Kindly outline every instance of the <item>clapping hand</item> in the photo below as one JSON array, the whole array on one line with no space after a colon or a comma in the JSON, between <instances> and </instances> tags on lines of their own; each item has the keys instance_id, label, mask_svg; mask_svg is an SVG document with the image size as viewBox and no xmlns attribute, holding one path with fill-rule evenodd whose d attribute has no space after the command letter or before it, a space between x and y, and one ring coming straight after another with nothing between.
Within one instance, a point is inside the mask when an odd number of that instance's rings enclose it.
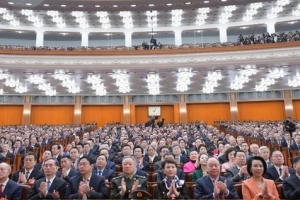
<instances>
[{"instance_id":1,"label":"clapping hand","mask_svg":"<svg viewBox=\"0 0 300 200\"><path fill-rule=\"evenodd\" d=\"M217 198L218 197L220 193L220 189L218 185L218 181L216 180L214 180L214 192L213 193L215 198Z\"/></svg>"},{"instance_id":2,"label":"clapping hand","mask_svg":"<svg viewBox=\"0 0 300 200\"><path fill-rule=\"evenodd\" d=\"M18 183L26 183L27 181L24 173L23 172L19 172L19 176Z\"/></svg>"},{"instance_id":3,"label":"clapping hand","mask_svg":"<svg viewBox=\"0 0 300 200\"><path fill-rule=\"evenodd\" d=\"M135 180L132 187L132 192L136 191L137 189L139 184L139 180Z\"/></svg>"},{"instance_id":4,"label":"clapping hand","mask_svg":"<svg viewBox=\"0 0 300 200\"><path fill-rule=\"evenodd\" d=\"M124 176L121 180L121 197L123 197L126 192L126 184L124 178Z\"/></svg>"},{"instance_id":5,"label":"clapping hand","mask_svg":"<svg viewBox=\"0 0 300 200\"><path fill-rule=\"evenodd\" d=\"M47 194L47 187L46 182L41 182L41 183L38 189L42 196L43 197L45 197Z\"/></svg>"}]
</instances>

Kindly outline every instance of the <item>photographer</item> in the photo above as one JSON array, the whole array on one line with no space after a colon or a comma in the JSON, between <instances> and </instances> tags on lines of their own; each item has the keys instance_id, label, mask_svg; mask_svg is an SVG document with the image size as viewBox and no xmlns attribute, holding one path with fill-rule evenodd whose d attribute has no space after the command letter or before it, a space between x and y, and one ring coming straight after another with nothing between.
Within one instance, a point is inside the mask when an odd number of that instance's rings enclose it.
<instances>
[{"instance_id":1,"label":"photographer","mask_svg":"<svg viewBox=\"0 0 300 200\"><path fill-rule=\"evenodd\" d=\"M292 138L292 133L295 132L296 128L296 125L293 123L291 118L289 117L287 117L285 121L284 119L283 125L284 125L283 129L284 131L288 131L290 134Z\"/></svg>"}]
</instances>

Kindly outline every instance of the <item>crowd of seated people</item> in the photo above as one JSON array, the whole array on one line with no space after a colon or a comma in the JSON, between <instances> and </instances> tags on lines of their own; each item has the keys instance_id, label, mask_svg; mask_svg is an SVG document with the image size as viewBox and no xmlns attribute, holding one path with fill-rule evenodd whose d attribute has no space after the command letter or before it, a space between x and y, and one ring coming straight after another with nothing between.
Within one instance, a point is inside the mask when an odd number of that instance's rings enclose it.
<instances>
[{"instance_id":1,"label":"crowd of seated people","mask_svg":"<svg viewBox=\"0 0 300 200\"><path fill-rule=\"evenodd\" d=\"M278 33L273 33L271 34L267 32L257 36L253 33L245 38L242 34L238 36L237 45L243 45L260 44L271 43L282 42L286 42L299 41L300 39L300 32L298 31L294 31L296 32L290 32L284 33L286 32Z\"/></svg>"},{"instance_id":2,"label":"crowd of seated people","mask_svg":"<svg viewBox=\"0 0 300 200\"><path fill-rule=\"evenodd\" d=\"M300 180L295 178L300 175L300 156L293 156L293 168L284 164L284 155L281 151L245 141L247 136L264 138L272 142L275 134L279 135L281 142L285 141L291 145L300 143L299 124L290 120L296 126L291 136L286 127L287 121L283 122L243 122L235 123L223 122L214 127L201 122L182 124L164 124L163 126L145 127L145 125L111 124L92 130L86 130L92 125L72 126L36 126L0 127L2 153L3 157L10 153L23 154L22 166L10 176L12 163L8 163L3 160L0 165L0 169L7 171L5 178L0 179L0 184L8 180L14 190L14 194L4 193L10 199L20 199L14 196L7 195L21 195L19 185L30 185L31 189L28 195L28 199L46 198L98 199L117 198L129 198L137 192L141 191L141 195L150 195L154 198L171 198L185 199L189 198L206 199L226 198L231 199L280 199L284 194L287 199L300 196ZM45 146L49 143L49 148L39 155L33 152L30 147ZM62 140L71 134L74 140L64 145L56 141ZM237 133L236 137L229 133L233 131ZM278 185L284 188L283 193Z\"/></svg>"}]
</instances>

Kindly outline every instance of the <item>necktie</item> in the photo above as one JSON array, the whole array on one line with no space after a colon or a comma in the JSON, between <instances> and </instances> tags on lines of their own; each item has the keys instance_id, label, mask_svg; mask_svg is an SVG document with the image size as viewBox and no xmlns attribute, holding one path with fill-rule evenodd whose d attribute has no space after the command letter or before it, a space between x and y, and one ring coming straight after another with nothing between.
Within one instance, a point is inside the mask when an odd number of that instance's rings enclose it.
<instances>
[{"instance_id":1,"label":"necktie","mask_svg":"<svg viewBox=\"0 0 300 200\"><path fill-rule=\"evenodd\" d=\"M2 193L3 191L2 190L3 184L0 184L0 197L2 197Z\"/></svg>"},{"instance_id":2,"label":"necktie","mask_svg":"<svg viewBox=\"0 0 300 200\"><path fill-rule=\"evenodd\" d=\"M282 168L279 168L279 176L281 176L282 172Z\"/></svg>"},{"instance_id":3,"label":"necktie","mask_svg":"<svg viewBox=\"0 0 300 200\"><path fill-rule=\"evenodd\" d=\"M98 173L99 176L102 176L102 170L99 170Z\"/></svg>"},{"instance_id":4,"label":"necktie","mask_svg":"<svg viewBox=\"0 0 300 200\"><path fill-rule=\"evenodd\" d=\"M298 148L300 151L300 144L298 144Z\"/></svg>"},{"instance_id":5,"label":"necktie","mask_svg":"<svg viewBox=\"0 0 300 200\"><path fill-rule=\"evenodd\" d=\"M25 177L28 182L29 176L29 171L26 171L25 176Z\"/></svg>"},{"instance_id":6,"label":"necktie","mask_svg":"<svg viewBox=\"0 0 300 200\"><path fill-rule=\"evenodd\" d=\"M51 185L51 183L49 179L47 182L47 188L48 192Z\"/></svg>"}]
</instances>

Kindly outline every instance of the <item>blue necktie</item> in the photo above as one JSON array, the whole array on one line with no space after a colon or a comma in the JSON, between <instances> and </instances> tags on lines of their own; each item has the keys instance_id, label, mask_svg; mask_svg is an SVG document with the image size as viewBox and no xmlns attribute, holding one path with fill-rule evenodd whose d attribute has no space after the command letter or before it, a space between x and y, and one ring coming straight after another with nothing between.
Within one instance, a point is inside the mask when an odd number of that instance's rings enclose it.
<instances>
[{"instance_id":1,"label":"blue necktie","mask_svg":"<svg viewBox=\"0 0 300 200\"><path fill-rule=\"evenodd\" d=\"M51 183L49 179L47 182L47 188L48 192L51 185Z\"/></svg>"},{"instance_id":2,"label":"blue necktie","mask_svg":"<svg viewBox=\"0 0 300 200\"><path fill-rule=\"evenodd\" d=\"M102 176L102 170L99 170L98 173L99 176Z\"/></svg>"}]
</instances>

